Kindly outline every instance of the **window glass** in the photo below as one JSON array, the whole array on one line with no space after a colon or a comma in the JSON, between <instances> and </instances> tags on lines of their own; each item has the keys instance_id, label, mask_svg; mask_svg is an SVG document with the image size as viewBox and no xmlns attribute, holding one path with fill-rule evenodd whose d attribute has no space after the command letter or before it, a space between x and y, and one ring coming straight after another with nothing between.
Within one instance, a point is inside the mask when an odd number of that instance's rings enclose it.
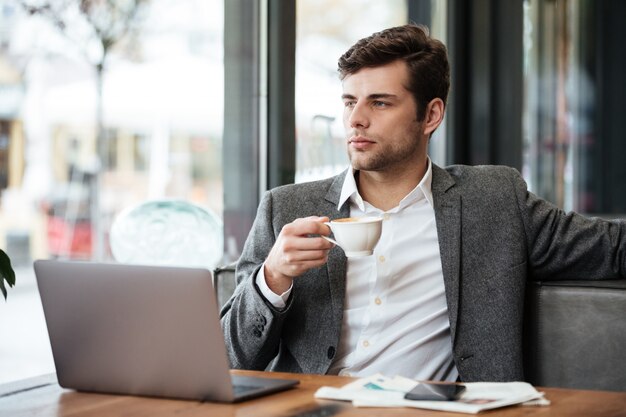
<instances>
[{"instance_id":1,"label":"window glass","mask_svg":"<svg viewBox=\"0 0 626 417\"><path fill-rule=\"evenodd\" d=\"M347 167L348 163L345 146L342 118L341 84L337 72L337 59L357 40L386 28L407 23L407 7L406 0L392 0L383 2L367 0L298 0L297 5L296 78L296 182L300 182L327 177L342 171Z\"/></svg>"},{"instance_id":2,"label":"window glass","mask_svg":"<svg viewBox=\"0 0 626 417\"><path fill-rule=\"evenodd\" d=\"M524 175L534 192L567 210L600 215L622 215L626 210L626 196L621 191L625 185L626 171L622 156L626 150L623 134L626 122L620 111L626 104L624 70L626 66L623 43L626 30L623 24L626 14L624 2L596 2L592 0L553 1L543 0L525 0L524 5L524 73L525 80L524 125Z\"/></svg>"},{"instance_id":3,"label":"window glass","mask_svg":"<svg viewBox=\"0 0 626 417\"><path fill-rule=\"evenodd\" d=\"M431 12L430 19L430 23L429 27L431 36L441 41L447 46L447 33L448 1L440 0L432 0L430 3ZM429 156L434 163L440 166L444 166L451 162L446 160L447 144L447 123L449 118L444 115L444 121L433 134L429 143Z\"/></svg>"},{"instance_id":4,"label":"window glass","mask_svg":"<svg viewBox=\"0 0 626 417\"><path fill-rule=\"evenodd\" d=\"M0 246L10 255L17 272L17 287L9 290L8 302L0 302L0 382L54 370L31 263L37 258L88 259L110 260L109 229L114 218L124 209L150 199L178 199L193 202L214 213L217 220L221 220L223 203L222 168L223 80L223 1L214 0L162 0L91 2L28 1L0 0Z\"/></svg>"},{"instance_id":5,"label":"window glass","mask_svg":"<svg viewBox=\"0 0 626 417\"><path fill-rule=\"evenodd\" d=\"M525 87L524 132L524 161L523 172L531 189L543 197L568 210L573 209L573 176L574 164L573 153L576 149L579 136L571 129L573 121L580 122L573 111L583 96L589 94L588 89L578 91L576 78L583 75L580 71L578 49L580 42L580 34L576 26L578 9L577 1L556 3L533 0L526 0L524 4L524 65ZM587 121L585 129L593 127Z\"/></svg>"}]
</instances>

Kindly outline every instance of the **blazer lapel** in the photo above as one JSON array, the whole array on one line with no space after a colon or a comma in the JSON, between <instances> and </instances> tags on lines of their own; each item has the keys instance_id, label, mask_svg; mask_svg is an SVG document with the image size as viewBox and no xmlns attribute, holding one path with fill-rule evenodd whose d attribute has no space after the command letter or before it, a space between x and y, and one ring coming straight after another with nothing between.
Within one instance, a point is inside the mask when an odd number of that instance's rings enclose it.
<instances>
[{"instance_id":1,"label":"blazer lapel","mask_svg":"<svg viewBox=\"0 0 626 417\"><path fill-rule=\"evenodd\" d=\"M461 197L455 187L456 183L447 171L433 164L432 192L433 196L442 267L450 325L453 346L455 341L456 329L459 306L461 226Z\"/></svg>"},{"instance_id":2,"label":"blazer lapel","mask_svg":"<svg viewBox=\"0 0 626 417\"><path fill-rule=\"evenodd\" d=\"M333 312L333 317L336 323L342 323L343 309L345 294L345 280L347 268L347 259L340 248L334 248L329 252L328 261L326 265L328 274L331 297L331 301ZM337 208L343 185L345 176L350 170L350 168L341 174L336 176L335 179L331 185L325 198L335 209L328 214L331 220L350 216L350 212L349 203L346 202L338 211Z\"/></svg>"}]
</instances>

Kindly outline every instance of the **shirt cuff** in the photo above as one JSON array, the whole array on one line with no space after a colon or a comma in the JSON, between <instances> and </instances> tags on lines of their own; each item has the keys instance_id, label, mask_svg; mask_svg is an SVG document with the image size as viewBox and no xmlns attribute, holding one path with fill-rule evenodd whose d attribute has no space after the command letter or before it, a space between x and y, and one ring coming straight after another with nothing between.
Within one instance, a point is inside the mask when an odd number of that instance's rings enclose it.
<instances>
[{"instance_id":1,"label":"shirt cuff","mask_svg":"<svg viewBox=\"0 0 626 417\"><path fill-rule=\"evenodd\" d=\"M279 309L285 308L291 292L293 285L293 283L290 288L283 293L279 295L273 292L268 286L265 279L264 270L264 264L259 270L257 274L255 282L264 297L275 307Z\"/></svg>"}]
</instances>

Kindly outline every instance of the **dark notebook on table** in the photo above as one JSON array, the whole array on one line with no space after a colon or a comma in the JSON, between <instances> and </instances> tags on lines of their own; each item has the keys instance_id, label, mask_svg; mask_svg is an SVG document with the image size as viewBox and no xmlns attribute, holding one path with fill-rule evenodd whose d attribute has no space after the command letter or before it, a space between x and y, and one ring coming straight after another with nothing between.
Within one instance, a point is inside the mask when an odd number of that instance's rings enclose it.
<instances>
[{"instance_id":1,"label":"dark notebook on table","mask_svg":"<svg viewBox=\"0 0 626 417\"><path fill-rule=\"evenodd\" d=\"M210 272L205 269L41 260L35 262L35 272L48 330L59 384L63 387L84 391L225 402L235 402L283 390L295 386L299 381L257 377L232 376L229 371L224 340L219 321L218 310Z\"/></svg>"}]
</instances>

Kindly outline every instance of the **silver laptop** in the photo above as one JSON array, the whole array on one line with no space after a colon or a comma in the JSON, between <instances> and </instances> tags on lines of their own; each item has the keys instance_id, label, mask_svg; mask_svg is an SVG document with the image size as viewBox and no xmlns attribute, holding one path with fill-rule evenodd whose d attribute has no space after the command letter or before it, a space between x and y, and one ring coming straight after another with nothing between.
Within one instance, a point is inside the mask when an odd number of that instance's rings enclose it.
<instances>
[{"instance_id":1,"label":"silver laptop","mask_svg":"<svg viewBox=\"0 0 626 417\"><path fill-rule=\"evenodd\" d=\"M225 402L235 402L290 388L297 384L297 380L230 376L223 336L219 321L218 310L210 272L205 269L41 260L35 262L34 267L52 349L59 384L63 387L84 391Z\"/></svg>"}]
</instances>

